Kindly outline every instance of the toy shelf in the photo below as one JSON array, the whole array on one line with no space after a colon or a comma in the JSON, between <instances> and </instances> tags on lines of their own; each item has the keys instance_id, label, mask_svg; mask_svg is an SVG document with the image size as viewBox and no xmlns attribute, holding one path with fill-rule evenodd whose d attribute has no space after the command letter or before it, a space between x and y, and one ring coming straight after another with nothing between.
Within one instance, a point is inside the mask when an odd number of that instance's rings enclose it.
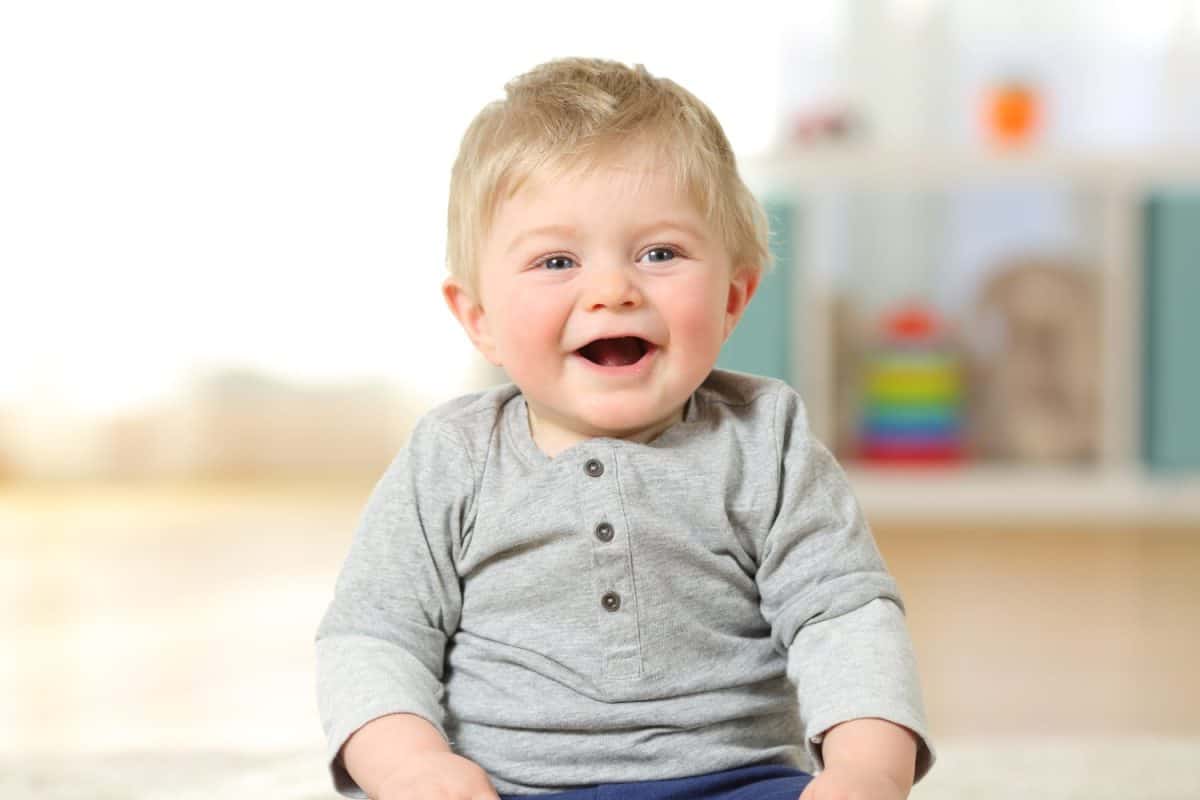
<instances>
[{"instance_id":1,"label":"toy shelf","mask_svg":"<svg viewBox=\"0 0 1200 800\"><path fill-rule=\"evenodd\" d=\"M800 193L854 185L870 189L905 188L957 188L967 185L993 185L998 183L1067 181L1114 190L1141 190L1164 183L1200 183L1200 149L1163 148L1124 153L1100 151L998 151L926 148L914 149L884 149L838 148L830 146L805 150L781 151L741 162L743 173L757 186L791 187Z\"/></svg>"},{"instance_id":2,"label":"toy shelf","mask_svg":"<svg viewBox=\"0 0 1200 800\"><path fill-rule=\"evenodd\" d=\"M787 295L771 322L782 333L783 375L803 393L814 430L826 443L836 440L839 404L835 339L839 273L846 255L834 243L855 234L845 198L856 196L950 197L958 193L1050 188L1080 198L1088 261L1098 280L1099 400L1096 456L1086 464L1053 466L983 460L953 467L903 469L868 465L842 457L867 513L888 518L981 515L1019 520L1033 517L1164 520L1200 524L1200 470L1164 471L1148 467L1145 457L1145 283L1147 198L1164 190L1200 188L1200 150L1165 150L1122 153L1040 151L1013 153L926 149L900 150L818 148L745 160L741 166L749 184L776 214L783 208L790 233L775 245L786 275L773 286ZM1194 267L1200 271L1200 251Z\"/></svg>"},{"instance_id":3,"label":"toy shelf","mask_svg":"<svg viewBox=\"0 0 1200 800\"><path fill-rule=\"evenodd\" d=\"M1092 469L1083 468L980 465L922 473L850 465L846 471L860 503L870 518L892 521L985 520L993 528L998 524L1054 521L1104 526L1145 522L1195 527L1200 525L1200 476L1154 476L1136 467Z\"/></svg>"}]
</instances>

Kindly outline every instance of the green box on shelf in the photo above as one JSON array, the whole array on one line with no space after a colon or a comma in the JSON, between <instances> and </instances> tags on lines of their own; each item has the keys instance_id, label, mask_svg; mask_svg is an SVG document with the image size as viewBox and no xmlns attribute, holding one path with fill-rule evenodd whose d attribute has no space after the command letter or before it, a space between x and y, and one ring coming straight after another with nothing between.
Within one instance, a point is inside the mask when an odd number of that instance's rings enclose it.
<instances>
[{"instance_id":1,"label":"green box on shelf","mask_svg":"<svg viewBox=\"0 0 1200 800\"><path fill-rule=\"evenodd\" d=\"M793 383L791 327L792 313L795 233L794 229L795 205L782 201L766 201L764 207L769 220L771 249L775 268L764 276L757 292L740 323L724 346L717 363L720 368L777 378Z\"/></svg>"},{"instance_id":2,"label":"green box on shelf","mask_svg":"<svg viewBox=\"0 0 1200 800\"><path fill-rule=\"evenodd\" d=\"M1200 471L1200 189L1155 192L1146 202L1144 300L1143 455L1149 467L1157 471Z\"/></svg>"}]
</instances>

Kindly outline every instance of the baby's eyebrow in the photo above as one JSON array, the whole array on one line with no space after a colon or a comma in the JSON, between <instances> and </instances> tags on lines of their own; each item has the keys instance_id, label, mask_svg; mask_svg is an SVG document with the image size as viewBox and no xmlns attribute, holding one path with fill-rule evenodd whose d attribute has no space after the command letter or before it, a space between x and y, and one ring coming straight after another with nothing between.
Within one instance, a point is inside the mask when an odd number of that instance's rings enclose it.
<instances>
[{"instance_id":1,"label":"baby's eyebrow","mask_svg":"<svg viewBox=\"0 0 1200 800\"><path fill-rule=\"evenodd\" d=\"M661 231L672 230L678 231L702 241L707 241L708 237L702 229L686 221L677 219L663 219L639 227L636 232L636 236L640 237Z\"/></svg>"},{"instance_id":2,"label":"baby's eyebrow","mask_svg":"<svg viewBox=\"0 0 1200 800\"><path fill-rule=\"evenodd\" d=\"M514 237L508 246L507 253L511 254L527 239L533 238L539 236L553 235L560 236L571 237L575 236L576 232L575 228L571 226L563 224L552 224L523 231Z\"/></svg>"}]
</instances>

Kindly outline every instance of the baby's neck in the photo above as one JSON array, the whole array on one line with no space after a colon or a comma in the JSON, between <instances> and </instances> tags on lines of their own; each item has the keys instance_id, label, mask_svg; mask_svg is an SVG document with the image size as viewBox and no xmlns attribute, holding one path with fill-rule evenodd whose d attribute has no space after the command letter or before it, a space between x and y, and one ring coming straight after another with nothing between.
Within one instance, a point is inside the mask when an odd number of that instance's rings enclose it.
<instances>
[{"instance_id":1,"label":"baby's neck","mask_svg":"<svg viewBox=\"0 0 1200 800\"><path fill-rule=\"evenodd\" d=\"M589 439L606 437L641 443L651 442L683 418L683 408L676 409L673 414L651 425L625 433L597 431L580 431L541 417L536 410L527 405L530 434L537 447L549 458L553 458L578 443Z\"/></svg>"}]
</instances>

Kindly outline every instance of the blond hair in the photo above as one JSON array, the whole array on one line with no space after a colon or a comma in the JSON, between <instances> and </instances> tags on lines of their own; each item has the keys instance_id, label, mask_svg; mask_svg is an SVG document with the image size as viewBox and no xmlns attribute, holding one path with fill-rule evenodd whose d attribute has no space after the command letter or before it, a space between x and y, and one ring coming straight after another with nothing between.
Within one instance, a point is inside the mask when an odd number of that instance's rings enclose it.
<instances>
[{"instance_id":1,"label":"blond hair","mask_svg":"<svg viewBox=\"0 0 1200 800\"><path fill-rule=\"evenodd\" d=\"M506 98L485 105L466 130L452 171L447 225L447 265L451 274L476 293L478 252L499 203L515 194L534 172L545 167L561 171L592 168L632 146L648 146L672 168L676 180L710 224L736 267L762 270L770 265L767 222L761 207L738 175L733 151L716 117L699 99L670 80L652 76L641 64L633 67L607 60L571 58L546 62L506 84Z\"/></svg>"}]
</instances>

